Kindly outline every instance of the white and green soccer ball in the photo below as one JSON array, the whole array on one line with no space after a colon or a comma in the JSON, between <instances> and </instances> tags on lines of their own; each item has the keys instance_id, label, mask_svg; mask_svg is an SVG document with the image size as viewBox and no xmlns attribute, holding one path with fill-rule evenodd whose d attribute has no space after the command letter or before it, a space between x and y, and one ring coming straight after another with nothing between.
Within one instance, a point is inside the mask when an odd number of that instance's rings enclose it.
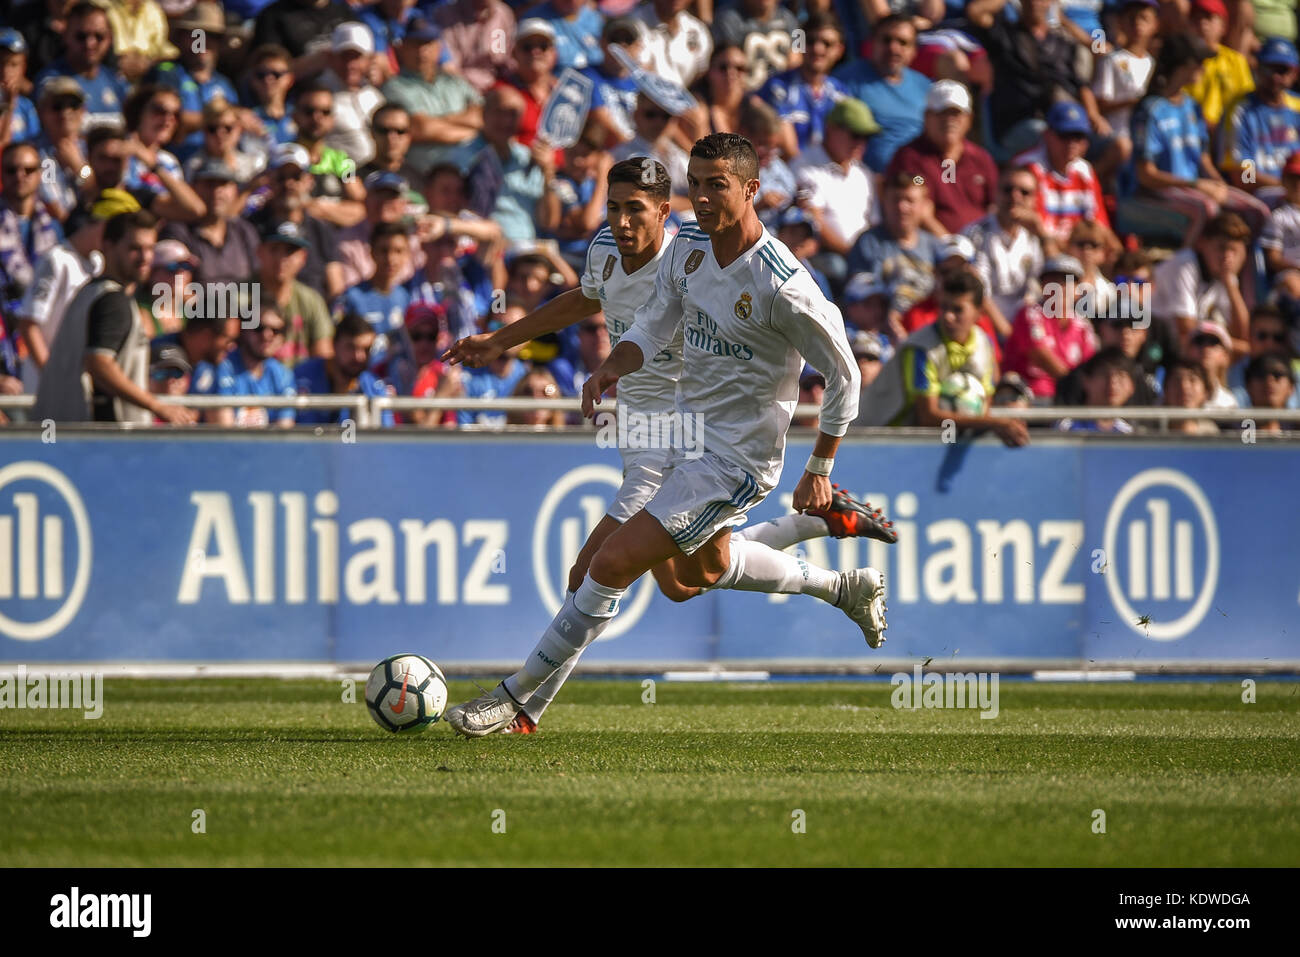
<instances>
[{"instance_id":1,"label":"white and green soccer ball","mask_svg":"<svg viewBox=\"0 0 1300 957\"><path fill-rule=\"evenodd\" d=\"M969 372L960 371L949 374L940 385L939 405L941 410L967 415L978 416L984 413L987 395L983 384L979 378Z\"/></svg>"},{"instance_id":2,"label":"white and green soccer ball","mask_svg":"<svg viewBox=\"0 0 1300 957\"><path fill-rule=\"evenodd\" d=\"M391 656L376 664L365 685L365 700L368 711L379 725L389 732L421 731L440 719L446 707L448 694L446 678L436 664L423 656L408 653Z\"/></svg>"}]
</instances>

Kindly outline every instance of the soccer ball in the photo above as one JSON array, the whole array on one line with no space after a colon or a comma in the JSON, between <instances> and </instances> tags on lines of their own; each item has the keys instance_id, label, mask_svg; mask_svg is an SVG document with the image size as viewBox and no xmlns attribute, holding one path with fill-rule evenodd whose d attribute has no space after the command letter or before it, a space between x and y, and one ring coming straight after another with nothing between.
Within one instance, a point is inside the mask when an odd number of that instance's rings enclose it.
<instances>
[{"instance_id":1,"label":"soccer ball","mask_svg":"<svg viewBox=\"0 0 1300 957\"><path fill-rule=\"evenodd\" d=\"M436 664L424 657L416 654L398 654L386 658L374 667L365 685L365 700L369 713L379 725L390 732L421 731L439 720L447 704L448 688L445 677Z\"/></svg>"},{"instance_id":2,"label":"soccer ball","mask_svg":"<svg viewBox=\"0 0 1300 957\"><path fill-rule=\"evenodd\" d=\"M969 372L959 371L951 374L941 382L939 401L940 409L967 415L978 416L984 413L986 397L986 392L981 380Z\"/></svg>"}]
</instances>

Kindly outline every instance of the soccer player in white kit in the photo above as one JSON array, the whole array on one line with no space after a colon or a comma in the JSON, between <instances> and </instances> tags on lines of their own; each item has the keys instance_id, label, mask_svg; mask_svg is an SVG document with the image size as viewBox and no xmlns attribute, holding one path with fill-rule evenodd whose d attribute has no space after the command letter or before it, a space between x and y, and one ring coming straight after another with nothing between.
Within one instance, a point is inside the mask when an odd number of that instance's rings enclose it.
<instances>
[{"instance_id":1,"label":"soccer player in white kit","mask_svg":"<svg viewBox=\"0 0 1300 957\"><path fill-rule=\"evenodd\" d=\"M714 134L697 143L691 158L690 189L698 218L628 275L611 251L629 237L620 201L646 189L643 164L635 167L624 191L611 169L610 222L618 231L602 231L593 242L575 301L546 307L497 333L460 342L447 355L477 363L503 348L562 326L561 317L589 315L609 298L612 275L635 279L654 266L653 296L645 291L630 330L618 316L620 303L605 308L617 345L583 388L584 413L591 415L604 392L618 382L620 399L644 411L666 411L675 391L677 412L701 415L705 441L703 454L677 449L625 457L625 480L613 505L586 545L571 575L572 592L523 669L480 698L448 710L446 718L457 731L474 737L505 729L540 697L545 708L579 656L615 615L623 593L644 571L652 571L667 595L682 600L708 587L814 595L840 607L859 625L871 648L884 642L884 576L870 568L838 573L810 565L778 549L834 529L823 516L846 497L832 489L827 476L840 438L856 415L859 378L839 314L786 247L766 232L753 209L759 163L750 142L733 134ZM745 536L731 531L775 487L783 463L785 434L795 407L804 355L827 379L821 419L822 432L793 498L799 514L771 523L767 534ZM857 506L876 526L874 537L894 540L882 517ZM679 382L670 390L676 350L685 352Z\"/></svg>"}]
</instances>

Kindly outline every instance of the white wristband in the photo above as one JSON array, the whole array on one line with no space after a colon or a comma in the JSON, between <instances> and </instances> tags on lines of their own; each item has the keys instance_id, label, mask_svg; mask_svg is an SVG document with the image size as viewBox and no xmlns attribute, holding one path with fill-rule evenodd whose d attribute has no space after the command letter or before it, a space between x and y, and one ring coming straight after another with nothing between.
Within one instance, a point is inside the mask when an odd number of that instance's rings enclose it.
<instances>
[{"instance_id":1,"label":"white wristband","mask_svg":"<svg viewBox=\"0 0 1300 957\"><path fill-rule=\"evenodd\" d=\"M834 457L818 457L814 455L809 458L806 466L805 471L811 474L826 477L830 476L834 462Z\"/></svg>"}]
</instances>

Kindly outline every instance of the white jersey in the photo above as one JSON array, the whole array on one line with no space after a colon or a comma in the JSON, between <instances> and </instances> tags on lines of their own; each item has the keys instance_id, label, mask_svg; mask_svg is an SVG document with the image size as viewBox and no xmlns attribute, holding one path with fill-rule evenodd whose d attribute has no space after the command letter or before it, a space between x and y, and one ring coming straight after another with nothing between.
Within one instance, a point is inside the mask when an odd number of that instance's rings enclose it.
<instances>
[{"instance_id":1,"label":"white jersey","mask_svg":"<svg viewBox=\"0 0 1300 957\"><path fill-rule=\"evenodd\" d=\"M841 437L857 415L860 373L849 346L840 310L826 298L789 249L764 229L761 238L726 268L719 268L709 239L693 221L683 225L658 269L654 298L642 306L624 340L635 342L645 356L653 356L677 335L683 335L683 365L678 387L678 409L700 416L705 450L752 474L762 486L776 486L782 468L786 433L799 397L798 381L805 357L826 379L820 422L821 432Z\"/></svg>"},{"instance_id":2,"label":"white jersey","mask_svg":"<svg viewBox=\"0 0 1300 957\"><path fill-rule=\"evenodd\" d=\"M581 282L583 294L588 298L601 302L611 346L616 345L632 325L638 308L653 299L659 265L670 245L667 236L652 260L630 275L625 273L620 252L608 225L597 233L589 247ZM642 369L619 380L616 393L619 403L637 411L671 411L675 406L676 388L682 365L682 341L679 333L646 362Z\"/></svg>"}]
</instances>

